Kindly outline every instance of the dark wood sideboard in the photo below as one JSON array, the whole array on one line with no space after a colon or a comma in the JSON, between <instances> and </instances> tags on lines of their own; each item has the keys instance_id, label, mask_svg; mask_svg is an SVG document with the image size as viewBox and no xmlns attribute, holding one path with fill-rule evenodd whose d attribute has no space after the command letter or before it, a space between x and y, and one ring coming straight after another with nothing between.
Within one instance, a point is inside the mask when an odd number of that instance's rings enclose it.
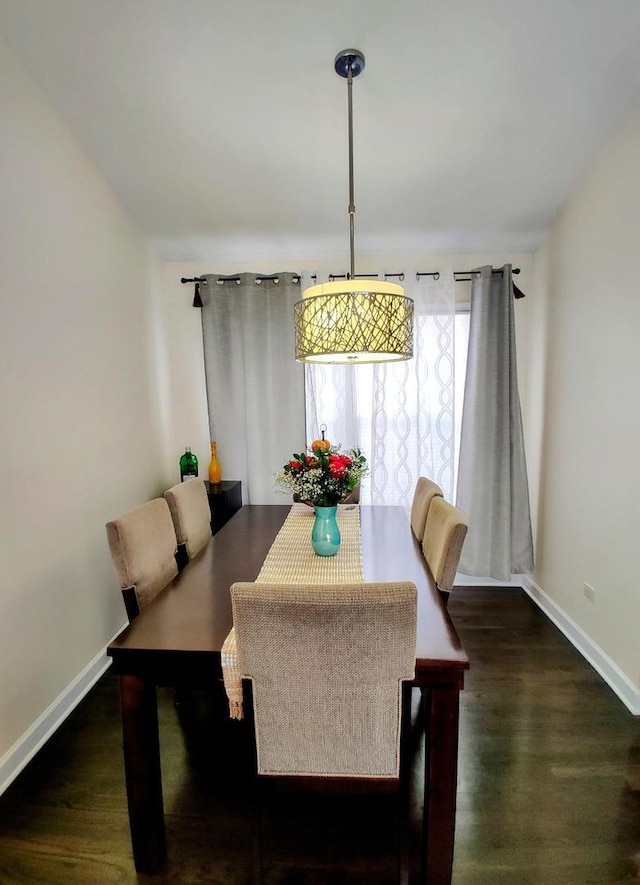
<instances>
[{"instance_id":1,"label":"dark wood sideboard","mask_svg":"<svg viewBox=\"0 0 640 885\"><path fill-rule=\"evenodd\" d=\"M211 528L214 536L242 506L242 481L230 480L224 480L214 485L205 479L205 485L207 492L211 514Z\"/></svg>"}]
</instances>

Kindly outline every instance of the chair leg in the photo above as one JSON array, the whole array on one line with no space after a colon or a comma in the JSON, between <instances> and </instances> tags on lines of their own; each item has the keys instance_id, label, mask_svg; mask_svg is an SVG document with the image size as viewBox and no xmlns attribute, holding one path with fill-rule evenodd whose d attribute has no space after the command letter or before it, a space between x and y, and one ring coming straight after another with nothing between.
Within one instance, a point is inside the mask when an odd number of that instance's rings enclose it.
<instances>
[{"instance_id":1,"label":"chair leg","mask_svg":"<svg viewBox=\"0 0 640 885\"><path fill-rule=\"evenodd\" d=\"M398 793L396 803L396 815L398 866L398 880L401 885L408 885L409 881L410 841L410 805L411 783L411 760L413 756L414 737L411 725L412 687L410 683L404 683L402 689L402 708L400 750L400 764Z\"/></svg>"},{"instance_id":2,"label":"chair leg","mask_svg":"<svg viewBox=\"0 0 640 885\"><path fill-rule=\"evenodd\" d=\"M398 859L398 882L402 885L409 885L410 856L409 837L409 797L407 793L406 797L401 789L397 797L396 808L397 847Z\"/></svg>"},{"instance_id":3,"label":"chair leg","mask_svg":"<svg viewBox=\"0 0 640 885\"><path fill-rule=\"evenodd\" d=\"M262 802L261 791L258 784L254 784L254 791L252 809L252 818L251 822L252 842L251 885L262 885L263 878L262 873L262 845L263 841L262 832Z\"/></svg>"},{"instance_id":4,"label":"chair leg","mask_svg":"<svg viewBox=\"0 0 640 885\"><path fill-rule=\"evenodd\" d=\"M417 710L412 721L410 717L409 735L407 739L407 751L409 759L413 759L418 751L424 732L426 720L426 708L424 699L421 692L417 689L412 690L418 694L419 700Z\"/></svg>"},{"instance_id":5,"label":"chair leg","mask_svg":"<svg viewBox=\"0 0 640 885\"><path fill-rule=\"evenodd\" d=\"M262 862L263 852L263 787L258 773L257 756L257 749L255 739L255 726L251 683L245 679L243 686L243 706L245 713L245 722L248 736L250 734L251 774L248 786L252 793L251 816L252 847L251 885L262 885L263 877L263 866Z\"/></svg>"}]
</instances>

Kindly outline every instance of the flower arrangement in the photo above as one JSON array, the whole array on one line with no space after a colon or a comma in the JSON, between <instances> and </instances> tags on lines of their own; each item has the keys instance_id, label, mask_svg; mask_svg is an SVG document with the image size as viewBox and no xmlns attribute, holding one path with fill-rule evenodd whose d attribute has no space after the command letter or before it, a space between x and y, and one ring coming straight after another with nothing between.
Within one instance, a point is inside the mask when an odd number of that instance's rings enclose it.
<instances>
[{"instance_id":1,"label":"flower arrangement","mask_svg":"<svg viewBox=\"0 0 640 885\"><path fill-rule=\"evenodd\" d=\"M301 453L293 454L291 459L276 475L275 480L277 484L289 489L297 500L312 506L326 507L335 506L346 498L357 486L362 478L368 471L366 458L359 449L352 449L342 453L338 446L331 446L324 438L313 443L311 449Z\"/></svg>"}]
</instances>

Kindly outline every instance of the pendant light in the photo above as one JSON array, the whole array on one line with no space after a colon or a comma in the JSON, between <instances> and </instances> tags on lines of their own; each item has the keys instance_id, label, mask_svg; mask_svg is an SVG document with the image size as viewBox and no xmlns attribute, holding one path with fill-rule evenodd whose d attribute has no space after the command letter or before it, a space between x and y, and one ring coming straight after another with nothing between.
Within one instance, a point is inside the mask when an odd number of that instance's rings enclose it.
<instances>
[{"instance_id":1,"label":"pendant light","mask_svg":"<svg viewBox=\"0 0 640 885\"><path fill-rule=\"evenodd\" d=\"M319 284L304 290L302 300L294 305L296 359L301 362L353 364L407 360L413 357L413 301L405 295L401 285L370 279L356 279L354 252L354 196L352 83L365 67L364 55L359 50L349 49L338 54L334 62L336 73L347 80L348 110L349 159L350 271L346 280Z\"/></svg>"}]
</instances>

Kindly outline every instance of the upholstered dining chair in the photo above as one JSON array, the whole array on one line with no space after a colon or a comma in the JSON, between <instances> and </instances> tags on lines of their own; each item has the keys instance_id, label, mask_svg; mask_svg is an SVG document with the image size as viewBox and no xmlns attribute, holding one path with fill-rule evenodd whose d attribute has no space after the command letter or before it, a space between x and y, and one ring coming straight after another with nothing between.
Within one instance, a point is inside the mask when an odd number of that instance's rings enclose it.
<instances>
[{"instance_id":1,"label":"upholstered dining chair","mask_svg":"<svg viewBox=\"0 0 640 885\"><path fill-rule=\"evenodd\" d=\"M440 487L436 483L429 479L421 476L418 479L414 493L411 510L410 519L412 530L418 541L423 541L427 516L431 502L436 496L443 497L443 493Z\"/></svg>"},{"instance_id":2,"label":"upholstered dining chair","mask_svg":"<svg viewBox=\"0 0 640 885\"><path fill-rule=\"evenodd\" d=\"M355 780L369 788L394 787L400 799L408 794L406 754L410 709L410 682L414 675L415 659L417 590L413 582L330 585L312 584L288 585L257 583L235 583L231 590L238 663L245 690L244 711L254 724L257 779L280 782L302 777L306 786L322 787Z\"/></svg>"},{"instance_id":3,"label":"upholstered dining chair","mask_svg":"<svg viewBox=\"0 0 640 885\"><path fill-rule=\"evenodd\" d=\"M175 530L178 546L178 564L180 569L201 550L212 539L211 522L211 513L205 485L201 479L193 479L175 485L164 493L164 497L168 504Z\"/></svg>"},{"instance_id":4,"label":"upholstered dining chair","mask_svg":"<svg viewBox=\"0 0 640 885\"><path fill-rule=\"evenodd\" d=\"M467 532L467 523L462 513L454 506L441 497L436 496L432 501L427 514L422 548L428 567L446 605L452 589L463 545Z\"/></svg>"},{"instance_id":5,"label":"upholstered dining chair","mask_svg":"<svg viewBox=\"0 0 640 885\"><path fill-rule=\"evenodd\" d=\"M106 523L106 529L111 556L122 592L129 621L133 620L179 572L175 556L177 545L175 530L167 502L162 498L157 498L130 510L118 518Z\"/></svg>"}]
</instances>

